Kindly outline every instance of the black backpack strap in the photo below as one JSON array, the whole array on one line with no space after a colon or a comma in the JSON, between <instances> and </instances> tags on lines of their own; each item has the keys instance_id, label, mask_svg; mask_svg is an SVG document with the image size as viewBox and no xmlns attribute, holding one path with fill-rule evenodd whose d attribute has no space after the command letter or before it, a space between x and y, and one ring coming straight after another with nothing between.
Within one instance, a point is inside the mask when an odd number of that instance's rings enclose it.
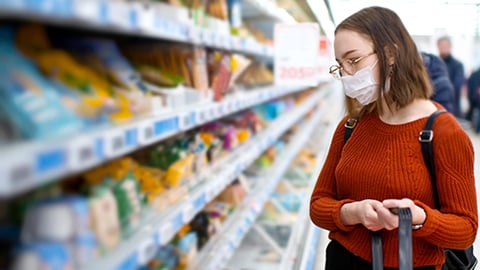
<instances>
[{"instance_id":1,"label":"black backpack strap","mask_svg":"<svg viewBox=\"0 0 480 270\"><path fill-rule=\"evenodd\" d=\"M353 131L353 130L357 123L357 119L351 118L350 118L346 120L345 125L344 143L345 144L347 142L351 135Z\"/></svg>"},{"instance_id":2,"label":"black backpack strap","mask_svg":"<svg viewBox=\"0 0 480 270\"><path fill-rule=\"evenodd\" d=\"M434 198L435 200L435 206L438 210L440 206L438 195L436 181L436 173L435 168L433 151L433 147L432 143L434 134L433 129L433 125L436 118L439 115L446 112L446 110L437 110L429 116L425 124L423 129L419 135L419 140L421 144L422 152L425 163L429 171L431 179Z\"/></svg>"}]
</instances>

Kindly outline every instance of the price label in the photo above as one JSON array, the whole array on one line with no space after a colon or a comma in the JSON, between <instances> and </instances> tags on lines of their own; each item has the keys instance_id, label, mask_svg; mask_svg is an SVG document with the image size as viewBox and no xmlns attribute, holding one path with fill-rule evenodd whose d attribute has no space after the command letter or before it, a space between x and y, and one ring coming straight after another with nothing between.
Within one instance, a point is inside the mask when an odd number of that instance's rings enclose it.
<instances>
[{"instance_id":1,"label":"price label","mask_svg":"<svg viewBox=\"0 0 480 270\"><path fill-rule=\"evenodd\" d=\"M203 193L195 199L194 204L194 210L196 211L200 211L205 205L207 201L206 202L206 197L207 197L206 193Z\"/></svg>"},{"instance_id":2,"label":"price label","mask_svg":"<svg viewBox=\"0 0 480 270\"><path fill-rule=\"evenodd\" d=\"M111 132L107 134L105 139L106 143L105 155L108 157L112 157L120 155L126 149L125 144L125 137L123 133L123 131L119 131L117 130Z\"/></svg>"},{"instance_id":3,"label":"price label","mask_svg":"<svg viewBox=\"0 0 480 270\"><path fill-rule=\"evenodd\" d=\"M312 79L316 76L315 67L309 67L287 66L283 66L279 68L279 72L280 74L278 75L281 80L307 80Z\"/></svg>"},{"instance_id":4,"label":"price label","mask_svg":"<svg viewBox=\"0 0 480 270\"><path fill-rule=\"evenodd\" d=\"M212 120L216 118L217 118L217 111L215 107L216 106L211 106L208 111L209 111L209 116L210 120Z\"/></svg>"},{"instance_id":5,"label":"price label","mask_svg":"<svg viewBox=\"0 0 480 270\"><path fill-rule=\"evenodd\" d=\"M133 148L137 146L138 144L138 129L136 128L131 128L125 131L125 146L129 148Z\"/></svg>"},{"instance_id":6,"label":"price label","mask_svg":"<svg viewBox=\"0 0 480 270\"><path fill-rule=\"evenodd\" d=\"M133 28L132 22L132 15L130 6L128 3L120 2L113 2L109 1L108 3L107 1L107 22L113 25L124 28L131 29Z\"/></svg>"},{"instance_id":7,"label":"price label","mask_svg":"<svg viewBox=\"0 0 480 270\"><path fill-rule=\"evenodd\" d=\"M140 14L142 15L137 17L138 28L146 32L151 32L154 30L155 18L155 10L150 6L143 5L140 3L135 3L136 2L133 3L136 14Z\"/></svg>"},{"instance_id":8,"label":"price label","mask_svg":"<svg viewBox=\"0 0 480 270\"><path fill-rule=\"evenodd\" d=\"M138 131L139 129L139 142L141 145L145 145L153 141L155 136L154 127L152 122L148 121L141 123L139 125Z\"/></svg>"},{"instance_id":9,"label":"price label","mask_svg":"<svg viewBox=\"0 0 480 270\"><path fill-rule=\"evenodd\" d=\"M162 245L168 244L168 243L173 236L174 234L174 229L171 223L167 223L160 227L159 232L159 238L158 242Z\"/></svg>"},{"instance_id":10,"label":"price label","mask_svg":"<svg viewBox=\"0 0 480 270\"><path fill-rule=\"evenodd\" d=\"M195 44L200 44L198 43L202 42L202 32L201 28L195 26L191 26L187 28L187 33L189 41L190 41Z\"/></svg>"},{"instance_id":11,"label":"price label","mask_svg":"<svg viewBox=\"0 0 480 270\"><path fill-rule=\"evenodd\" d=\"M35 169L36 173L40 175L42 174L46 174L63 169L65 170L67 166L67 156L66 149L50 149L44 150L36 154L36 162Z\"/></svg>"},{"instance_id":12,"label":"price label","mask_svg":"<svg viewBox=\"0 0 480 270\"><path fill-rule=\"evenodd\" d=\"M200 123L204 123L204 122L208 121L208 112L206 110L202 109L199 109L197 113L198 119Z\"/></svg>"},{"instance_id":13,"label":"price label","mask_svg":"<svg viewBox=\"0 0 480 270\"><path fill-rule=\"evenodd\" d=\"M319 24L309 23L302 23L300 24L279 24L275 25L274 34L274 41L276 45L275 54L275 65L274 69L275 77L275 84L280 85L316 85L317 81L316 76L316 72L319 61L318 47L320 40Z\"/></svg>"},{"instance_id":14,"label":"price label","mask_svg":"<svg viewBox=\"0 0 480 270\"><path fill-rule=\"evenodd\" d=\"M98 161L96 154L96 147L94 138L88 137L78 137L70 142L67 147L69 155L68 156L68 165L69 169L74 170L80 170L85 168L94 164Z\"/></svg>"},{"instance_id":15,"label":"price label","mask_svg":"<svg viewBox=\"0 0 480 270\"><path fill-rule=\"evenodd\" d=\"M0 194L11 195L12 192L19 191L26 187L30 186L33 182L35 173L34 165L25 160L18 162L6 163L5 169L1 168L2 174L5 173L9 181L0 181Z\"/></svg>"},{"instance_id":16,"label":"price label","mask_svg":"<svg viewBox=\"0 0 480 270\"><path fill-rule=\"evenodd\" d=\"M144 265L150 261L155 255L157 250L157 247L153 238L148 238L138 245L137 254L137 263L140 265Z\"/></svg>"},{"instance_id":17,"label":"price label","mask_svg":"<svg viewBox=\"0 0 480 270\"><path fill-rule=\"evenodd\" d=\"M193 127L196 123L196 113L194 112L191 112L180 115L180 124L181 122L180 129L184 130Z\"/></svg>"}]
</instances>

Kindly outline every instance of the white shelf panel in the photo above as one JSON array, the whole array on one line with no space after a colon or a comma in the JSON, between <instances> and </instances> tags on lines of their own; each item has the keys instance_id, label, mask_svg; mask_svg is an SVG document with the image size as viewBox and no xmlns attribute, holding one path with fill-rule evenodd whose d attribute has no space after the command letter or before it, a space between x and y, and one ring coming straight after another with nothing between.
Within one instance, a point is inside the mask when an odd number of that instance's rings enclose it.
<instances>
[{"instance_id":1,"label":"white shelf panel","mask_svg":"<svg viewBox=\"0 0 480 270\"><path fill-rule=\"evenodd\" d=\"M277 22L286 23L296 23L296 20L286 11L278 6L274 1L264 0L243 0L242 3L243 9L242 13L244 17L248 18L249 17L256 17L254 18L262 17L266 17L271 19L273 23Z\"/></svg>"},{"instance_id":2,"label":"white shelf panel","mask_svg":"<svg viewBox=\"0 0 480 270\"><path fill-rule=\"evenodd\" d=\"M238 93L228 97L223 102L200 104L196 106L191 106L178 111L157 116L145 117L123 125L109 127L101 130L75 135L67 138L14 144L1 149L0 162L0 197L9 197L37 187L56 179L80 172L143 147L184 131L201 125L205 123L288 94L303 91L307 87L284 87L270 86L251 91Z\"/></svg>"},{"instance_id":3,"label":"white shelf panel","mask_svg":"<svg viewBox=\"0 0 480 270\"><path fill-rule=\"evenodd\" d=\"M307 237L315 237L310 234L311 227L314 226L310 221L309 212L309 201L304 199L294 223L289 222L284 224L292 229L286 245L284 248L277 249L273 246L269 246L267 242L263 243L262 246L255 242L248 241L240 246L233 257L228 263L227 268L232 270L256 268L265 270L269 269L286 270L299 269L302 260L308 261L305 257L312 256L310 249L306 250L306 242L314 240ZM341 91L332 91L331 86L324 87L331 90L331 94L326 101L328 105L328 112L322 114L321 120L310 137L316 138L318 143L307 146L312 150L316 152L316 162L313 175L308 183L308 190L313 190L318 174L324 162L328 148L336 126L342 114L342 101L343 97ZM277 261L262 262L257 260L265 250L270 250L280 252L278 255L281 259ZM258 221L256 224L274 226L280 224L273 221ZM318 253L318 249L312 252Z\"/></svg>"},{"instance_id":4,"label":"white shelf panel","mask_svg":"<svg viewBox=\"0 0 480 270\"><path fill-rule=\"evenodd\" d=\"M105 256L94 261L83 269L122 269L126 266L133 266L127 269L132 269L142 265L153 256L152 252L162 245L168 243L184 224L188 223L194 215L202 210L204 206L216 196L267 148L310 110L326 95L327 91L319 91L302 104L281 116L269 125L269 127L258 134L251 140L237 149L225 159L209 168L209 174L216 177L203 182L189 195L180 202L160 214L151 214L146 218L138 232L124 241L115 249ZM307 140L308 134L302 134L303 140ZM293 158L295 153L292 153L286 157ZM276 186L272 185L269 188L270 192ZM268 197L264 195L264 202ZM285 166L289 165L284 160ZM245 217L248 221L250 218Z\"/></svg>"},{"instance_id":5,"label":"white shelf panel","mask_svg":"<svg viewBox=\"0 0 480 270\"><path fill-rule=\"evenodd\" d=\"M213 48L231 50L241 53L256 55L270 59L273 57L273 50L251 38L249 39L236 37L229 34L198 27L189 22L181 22L171 18L166 18L157 12L157 8L162 8L162 4L150 3L148 5L137 2L98 0L0 0L0 18L26 18L58 25L85 29L109 33L116 33L162 39L187 43L202 45Z\"/></svg>"},{"instance_id":6,"label":"white shelf panel","mask_svg":"<svg viewBox=\"0 0 480 270\"><path fill-rule=\"evenodd\" d=\"M318 235L312 235L310 231L314 226L311 221L309 213L310 201L305 199L300 209L299 216L296 223L293 227L292 237L290 238L285 252L285 256L283 256L280 268L282 270L291 270L298 266L298 261L306 260L310 263L311 259L308 258L314 250L310 250L310 245L305 243L305 239L315 242L311 245L316 244L316 239L309 239L312 237L316 237ZM331 91L334 93L329 101L333 103L328 114L324 115L322 119L324 124L322 135L321 150L317 153L316 158L317 162L315 166L314 172L320 172L325 160L327 154L331 139L334 133L336 126L342 115L343 106L340 106L343 95L338 90L337 92ZM309 182L309 190L313 190L315 184L319 173L314 173Z\"/></svg>"},{"instance_id":7,"label":"white shelf panel","mask_svg":"<svg viewBox=\"0 0 480 270\"><path fill-rule=\"evenodd\" d=\"M308 139L313 130L325 112L327 105L321 108L323 109L317 111L315 115L291 141L287 148L277 159L273 166L267 172L264 180L258 187L248 195L244 202L226 222L222 225L222 230L217 233L202 250L199 254L197 259L188 270L199 269L203 269L207 270L216 269L223 269L226 265L246 234L250 229L256 219L261 212L265 203L270 197L292 160Z\"/></svg>"}]
</instances>

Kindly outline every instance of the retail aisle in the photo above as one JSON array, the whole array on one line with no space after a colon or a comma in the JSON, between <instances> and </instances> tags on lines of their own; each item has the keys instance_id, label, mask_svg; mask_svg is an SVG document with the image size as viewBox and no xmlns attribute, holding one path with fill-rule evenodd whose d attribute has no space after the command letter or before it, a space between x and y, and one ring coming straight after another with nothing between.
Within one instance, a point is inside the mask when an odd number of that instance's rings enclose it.
<instances>
[{"instance_id":1,"label":"retail aisle","mask_svg":"<svg viewBox=\"0 0 480 270\"><path fill-rule=\"evenodd\" d=\"M475 171L476 187L477 201L480 202L480 134L475 134L471 129L468 124L462 122L462 124L469 135L471 139L474 146L475 154ZM324 269L325 259L324 261L325 255L325 250L327 245L329 241L328 236L328 231L322 230L321 228L320 234L320 238L317 250L318 250L318 255L316 258L317 260L315 264L315 270L319 270ZM474 244L474 252L476 257L480 259L480 235L477 235L477 238Z\"/></svg>"}]
</instances>

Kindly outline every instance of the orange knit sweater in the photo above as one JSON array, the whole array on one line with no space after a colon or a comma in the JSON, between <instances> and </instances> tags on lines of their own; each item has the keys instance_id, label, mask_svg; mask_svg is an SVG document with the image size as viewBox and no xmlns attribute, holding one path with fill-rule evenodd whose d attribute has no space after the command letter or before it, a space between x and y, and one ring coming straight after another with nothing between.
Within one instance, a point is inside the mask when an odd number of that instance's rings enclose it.
<instances>
[{"instance_id":1,"label":"orange knit sweater","mask_svg":"<svg viewBox=\"0 0 480 270\"><path fill-rule=\"evenodd\" d=\"M320 227L330 231L329 237L336 240L351 252L367 261L371 261L371 245L369 232L363 225L345 226L340 220L339 210L343 204L364 199L374 199L379 200L409 198L426 210L426 220L422 228L413 232L413 263L415 267L433 265L438 269L445 259L441 247L464 249L473 243L476 236L478 222L474 173L474 151L469 137L451 114L441 114L436 120L434 126L434 150L438 189L441 206L440 212L434 208L434 204L429 173L423 159L418 134L426 122L426 118L399 125L389 125L380 120L377 113L373 112L361 118L347 143L343 143L345 118L339 123L333 137L327 157L312 194L310 205L310 215L313 222ZM398 267L398 230L383 232L384 267Z\"/></svg>"}]
</instances>

